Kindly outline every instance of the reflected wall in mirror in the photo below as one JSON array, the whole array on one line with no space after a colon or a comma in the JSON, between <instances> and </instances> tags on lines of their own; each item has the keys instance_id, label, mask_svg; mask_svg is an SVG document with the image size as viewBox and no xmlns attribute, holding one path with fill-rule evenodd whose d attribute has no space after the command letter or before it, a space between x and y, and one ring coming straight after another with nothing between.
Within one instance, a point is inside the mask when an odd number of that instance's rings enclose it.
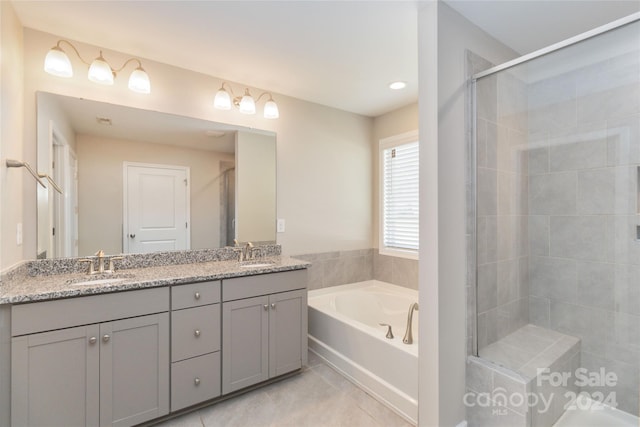
<instances>
[{"instance_id":1,"label":"reflected wall in mirror","mask_svg":"<svg viewBox=\"0 0 640 427\"><path fill-rule=\"evenodd\" d=\"M40 92L37 96L37 137L38 172L49 174L65 190L61 196L51 188L38 188L38 259L93 255L99 248L108 253L135 253L173 250L215 248L233 244L233 239L274 244L276 236L276 138L274 133L249 129L186 117Z\"/></svg>"}]
</instances>

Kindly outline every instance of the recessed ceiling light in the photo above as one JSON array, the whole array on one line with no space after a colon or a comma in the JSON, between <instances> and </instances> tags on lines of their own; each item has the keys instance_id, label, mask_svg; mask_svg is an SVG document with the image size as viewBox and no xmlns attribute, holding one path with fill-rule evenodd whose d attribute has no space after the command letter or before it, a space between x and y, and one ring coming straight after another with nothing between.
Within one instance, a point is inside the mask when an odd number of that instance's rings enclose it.
<instances>
[{"instance_id":1,"label":"recessed ceiling light","mask_svg":"<svg viewBox=\"0 0 640 427\"><path fill-rule=\"evenodd\" d=\"M112 125L112 121L110 118L102 117L97 116L96 119L97 123L101 125L111 126Z\"/></svg>"},{"instance_id":2,"label":"recessed ceiling light","mask_svg":"<svg viewBox=\"0 0 640 427\"><path fill-rule=\"evenodd\" d=\"M225 135L225 133L224 131L214 130L206 130L205 132L206 136L210 137L217 138L221 137Z\"/></svg>"},{"instance_id":3,"label":"recessed ceiling light","mask_svg":"<svg viewBox=\"0 0 640 427\"><path fill-rule=\"evenodd\" d=\"M402 89L406 87L407 83L403 81L397 81L389 84L389 88L393 90L397 90Z\"/></svg>"}]
</instances>

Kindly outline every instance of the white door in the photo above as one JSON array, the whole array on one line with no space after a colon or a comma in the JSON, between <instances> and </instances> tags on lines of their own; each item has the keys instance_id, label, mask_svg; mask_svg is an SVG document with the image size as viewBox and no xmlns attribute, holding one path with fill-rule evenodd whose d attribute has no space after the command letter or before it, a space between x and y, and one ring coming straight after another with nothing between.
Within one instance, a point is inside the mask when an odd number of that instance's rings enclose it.
<instances>
[{"instance_id":1,"label":"white door","mask_svg":"<svg viewBox=\"0 0 640 427\"><path fill-rule=\"evenodd\" d=\"M186 250L190 248L189 217L189 167L161 165L153 165L124 162L124 182L123 247L125 253L146 253L159 251L180 250Z\"/></svg>"}]
</instances>

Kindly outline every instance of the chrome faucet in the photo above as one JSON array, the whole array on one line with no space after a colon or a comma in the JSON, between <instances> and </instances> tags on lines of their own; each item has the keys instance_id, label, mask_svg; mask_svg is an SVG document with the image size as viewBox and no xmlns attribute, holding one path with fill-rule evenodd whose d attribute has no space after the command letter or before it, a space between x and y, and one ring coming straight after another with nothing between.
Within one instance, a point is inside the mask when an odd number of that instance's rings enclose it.
<instances>
[{"instance_id":1,"label":"chrome faucet","mask_svg":"<svg viewBox=\"0 0 640 427\"><path fill-rule=\"evenodd\" d=\"M418 303L412 303L409 308L406 331L405 335L403 339L403 343L408 344L412 344L413 342L412 331L412 322L413 312L419 310L419 306Z\"/></svg>"},{"instance_id":2,"label":"chrome faucet","mask_svg":"<svg viewBox=\"0 0 640 427\"><path fill-rule=\"evenodd\" d=\"M123 259L123 256L113 256L108 258L109 263L108 268L105 268L105 260L106 258L104 250L100 250L94 254L96 255L87 258L78 260L78 262L85 262L89 264L87 274L91 275L100 274L110 274L115 272L114 261ZM96 271L94 268L94 261L93 261L96 256L98 260L98 268Z\"/></svg>"}]
</instances>

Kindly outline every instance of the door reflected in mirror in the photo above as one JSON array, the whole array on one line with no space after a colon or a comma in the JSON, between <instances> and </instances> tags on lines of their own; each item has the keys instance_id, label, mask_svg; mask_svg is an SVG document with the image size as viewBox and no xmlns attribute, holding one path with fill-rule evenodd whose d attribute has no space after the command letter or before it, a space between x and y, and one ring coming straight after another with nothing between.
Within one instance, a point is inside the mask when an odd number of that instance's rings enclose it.
<instances>
[{"instance_id":1,"label":"door reflected in mirror","mask_svg":"<svg viewBox=\"0 0 640 427\"><path fill-rule=\"evenodd\" d=\"M64 190L61 196L51 188L38 188L38 258L52 258L93 255L99 248L108 253L142 253L170 250L217 248L232 244L233 240L272 243L276 241L276 137L273 133L169 114L40 92L37 96L37 138L38 172L50 174Z\"/></svg>"}]
</instances>

